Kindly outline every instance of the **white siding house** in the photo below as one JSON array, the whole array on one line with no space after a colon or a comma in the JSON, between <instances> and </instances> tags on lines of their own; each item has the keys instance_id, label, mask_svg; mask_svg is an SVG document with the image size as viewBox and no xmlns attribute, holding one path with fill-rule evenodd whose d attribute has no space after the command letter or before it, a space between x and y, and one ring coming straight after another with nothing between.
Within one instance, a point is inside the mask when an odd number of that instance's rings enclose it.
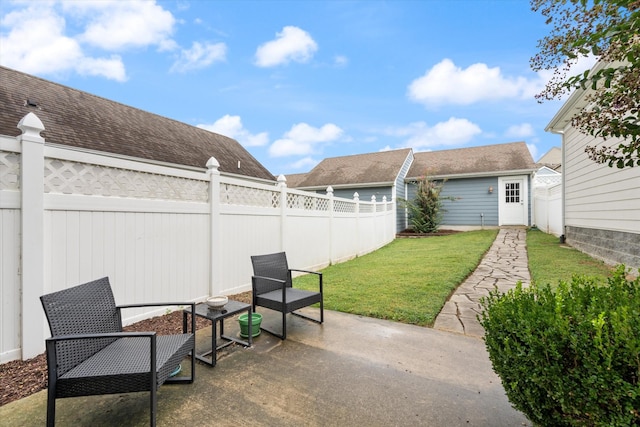
<instances>
[{"instance_id":1,"label":"white siding house","mask_svg":"<svg viewBox=\"0 0 640 427\"><path fill-rule=\"evenodd\" d=\"M573 93L549 124L545 130L562 135L563 175L563 225L566 242L579 249L610 264L623 263L634 269L640 268L640 167L629 167L622 169L594 162L588 158L585 147L595 145L617 145L622 141L618 139L603 140L581 133L571 126L571 118L585 108L585 91L580 90Z\"/></svg>"}]
</instances>

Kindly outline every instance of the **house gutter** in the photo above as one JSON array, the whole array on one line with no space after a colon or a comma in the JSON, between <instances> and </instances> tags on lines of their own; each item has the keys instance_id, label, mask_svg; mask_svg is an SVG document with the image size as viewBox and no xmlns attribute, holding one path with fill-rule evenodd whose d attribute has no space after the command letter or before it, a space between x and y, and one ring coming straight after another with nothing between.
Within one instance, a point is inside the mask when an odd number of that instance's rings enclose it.
<instances>
[{"instance_id":1,"label":"house gutter","mask_svg":"<svg viewBox=\"0 0 640 427\"><path fill-rule=\"evenodd\" d=\"M339 189L350 188L348 189L357 188L380 187L394 186L394 182L393 181L389 182L379 182L371 183L349 184L332 184L313 186L295 187L299 190L311 191L326 190L326 188L330 186L334 189Z\"/></svg>"},{"instance_id":2,"label":"house gutter","mask_svg":"<svg viewBox=\"0 0 640 427\"><path fill-rule=\"evenodd\" d=\"M429 178L437 180L446 179L476 178L485 177L503 176L516 175L530 175L537 169L533 168L526 169L513 170L501 171L486 172L470 173L454 174L434 175L429 175ZM404 182L416 181L422 178L420 177L406 177Z\"/></svg>"}]
</instances>

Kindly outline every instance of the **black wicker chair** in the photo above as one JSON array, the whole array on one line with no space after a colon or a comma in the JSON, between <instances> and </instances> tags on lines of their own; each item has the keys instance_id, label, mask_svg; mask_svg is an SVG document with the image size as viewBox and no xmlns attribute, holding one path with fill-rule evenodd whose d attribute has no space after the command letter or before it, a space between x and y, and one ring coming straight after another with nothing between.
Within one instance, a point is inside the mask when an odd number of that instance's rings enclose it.
<instances>
[{"instance_id":1,"label":"black wicker chair","mask_svg":"<svg viewBox=\"0 0 640 427\"><path fill-rule=\"evenodd\" d=\"M55 426L55 398L150 391L150 425L155 427L157 406L156 390L165 382L193 383L195 370L195 320L192 316L191 333L156 337L156 332L123 332L120 309L135 307L189 305L194 313L195 303L162 303L116 306L109 280L105 277L97 280L40 297L53 336L46 340L48 378L47 426ZM191 372L189 376L171 377L182 361L191 352Z\"/></svg>"},{"instance_id":2,"label":"black wicker chair","mask_svg":"<svg viewBox=\"0 0 640 427\"><path fill-rule=\"evenodd\" d=\"M278 333L263 327L260 328L284 340L286 336L286 314L291 313L318 323L323 323L323 278L322 273L296 269L289 269L285 252L251 257L254 273L252 277L252 287L253 307L254 313L257 305L282 313L282 334ZM292 271L314 274L318 276L319 284L319 292L297 289L292 287ZM320 304L320 320L293 311L316 303Z\"/></svg>"}]
</instances>

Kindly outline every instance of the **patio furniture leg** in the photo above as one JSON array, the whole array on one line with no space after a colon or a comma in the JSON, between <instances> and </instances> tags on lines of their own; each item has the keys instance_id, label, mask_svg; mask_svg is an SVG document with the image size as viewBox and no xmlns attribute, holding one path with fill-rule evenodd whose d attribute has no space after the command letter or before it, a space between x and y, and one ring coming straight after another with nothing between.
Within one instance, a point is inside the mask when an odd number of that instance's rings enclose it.
<instances>
[{"instance_id":1,"label":"patio furniture leg","mask_svg":"<svg viewBox=\"0 0 640 427\"><path fill-rule=\"evenodd\" d=\"M282 315L282 338L283 340L286 339L286 312L283 312Z\"/></svg>"},{"instance_id":2,"label":"patio furniture leg","mask_svg":"<svg viewBox=\"0 0 640 427\"><path fill-rule=\"evenodd\" d=\"M54 427L55 423L55 406L57 383L57 368L55 346L52 342L47 341L45 344L47 353L48 379L47 402L47 427Z\"/></svg>"},{"instance_id":3,"label":"patio furniture leg","mask_svg":"<svg viewBox=\"0 0 640 427\"><path fill-rule=\"evenodd\" d=\"M157 353L156 340L152 339L150 343L151 360L150 363L151 384L150 409L150 427L156 427L157 400L157 364L156 366L157 358ZM195 347L192 352L195 353Z\"/></svg>"},{"instance_id":4,"label":"patio furniture leg","mask_svg":"<svg viewBox=\"0 0 640 427\"><path fill-rule=\"evenodd\" d=\"M47 427L54 427L55 425L55 393L53 393L50 388L48 391L47 406Z\"/></svg>"},{"instance_id":5,"label":"patio furniture leg","mask_svg":"<svg viewBox=\"0 0 640 427\"><path fill-rule=\"evenodd\" d=\"M156 420L157 402L157 398L155 389L151 390L150 403L150 425L151 427L155 427L156 425Z\"/></svg>"}]
</instances>

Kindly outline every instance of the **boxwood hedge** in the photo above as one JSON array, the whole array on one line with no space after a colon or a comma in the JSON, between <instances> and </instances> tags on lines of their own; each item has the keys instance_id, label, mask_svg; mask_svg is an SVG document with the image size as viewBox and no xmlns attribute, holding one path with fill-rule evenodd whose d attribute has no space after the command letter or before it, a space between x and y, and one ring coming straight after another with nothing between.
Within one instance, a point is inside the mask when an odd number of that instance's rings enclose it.
<instances>
[{"instance_id":1,"label":"boxwood hedge","mask_svg":"<svg viewBox=\"0 0 640 427\"><path fill-rule=\"evenodd\" d=\"M485 330L485 341L494 370L500 377L510 403L536 424L546 426L619 426L640 425L640 283L638 278L629 279L623 266L619 266L605 284L593 278L574 276L571 282L561 282L554 291L549 285L525 288L520 285L505 294L494 292L482 301L484 311L478 318Z\"/></svg>"}]
</instances>

